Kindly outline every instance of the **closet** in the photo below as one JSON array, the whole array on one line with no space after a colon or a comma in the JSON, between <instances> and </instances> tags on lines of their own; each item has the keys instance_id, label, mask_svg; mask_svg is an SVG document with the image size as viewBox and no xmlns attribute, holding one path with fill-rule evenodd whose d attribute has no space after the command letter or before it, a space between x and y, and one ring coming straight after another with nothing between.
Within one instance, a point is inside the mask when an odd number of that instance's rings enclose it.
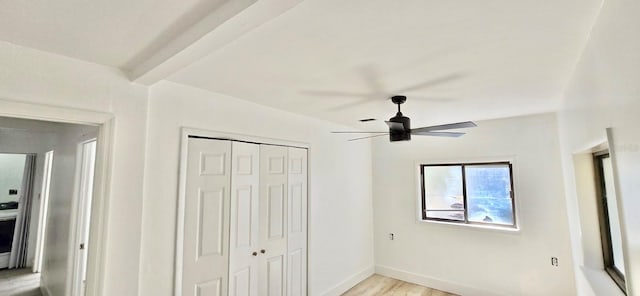
<instances>
[{"instance_id":1,"label":"closet","mask_svg":"<svg viewBox=\"0 0 640 296\"><path fill-rule=\"evenodd\" d=\"M307 287L307 150L303 148L194 137L188 137L187 154L183 159L186 165L183 169L184 181L180 205L177 252L176 293L183 295L213 296L224 295L287 296L306 295Z\"/></svg>"}]
</instances>

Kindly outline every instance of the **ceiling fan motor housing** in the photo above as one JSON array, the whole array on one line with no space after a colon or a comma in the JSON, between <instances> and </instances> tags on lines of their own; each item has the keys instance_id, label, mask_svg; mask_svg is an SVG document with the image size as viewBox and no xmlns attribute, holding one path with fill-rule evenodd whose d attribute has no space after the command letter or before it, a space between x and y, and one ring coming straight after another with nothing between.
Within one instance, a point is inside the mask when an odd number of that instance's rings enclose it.
<instances>
[{"instance_id":1,"label":"ceiling fan motor housing","mask_svg":"<svg viewBox=\"0 0 640 296\"><path fill-rule=\"evenodd\" d=\"M390 142L401 141L407 141L411 140L411 131L410 118L402 115L399 111L396 116L389 119L390 122L394 122L401 123L405 129L399 130L390 129Z\"/></svg>"}]
</instances>

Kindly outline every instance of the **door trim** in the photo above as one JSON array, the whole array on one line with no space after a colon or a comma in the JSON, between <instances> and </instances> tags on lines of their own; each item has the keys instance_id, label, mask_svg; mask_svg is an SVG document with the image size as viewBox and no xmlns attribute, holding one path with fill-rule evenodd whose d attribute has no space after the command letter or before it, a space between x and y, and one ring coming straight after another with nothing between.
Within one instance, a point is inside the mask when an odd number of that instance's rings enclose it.
<instances>
[{"instance_id":1,"label":"door trim","mask_svg":"<svg viewBox=\"0 0 640 296\"><path fill-rule=\"evenodd\" d=\"M201 138L206 138L214 140L226 140L271 145L285 146L305 149L309 150L310 144L302 142L255 136L243 134L208 130L186 127L182 127L180 138L180 158L178 186L178 199L176 229L176 239L174 259L175 264L174 275L174 295L178 296L182 296L182 272L183 266L182 257L184 238L184 224L187 172L188 141L190 137ZM308 261L308 253L309 230L307 225L307 263ZM309 200L309 189L307 192L307 200ZM307 283L307 292L309 287ZM309 157L306 161L309 162Z\"/></svg>"},{"instance_id":2,"label":"door trim","mask_svg":"<svg viewBox=\"0 0 640 296\"><path fill-rule=\"evenodd\" d=\"M42 182L40 200L39 205L37 229L36 248L34 257L34 261L32 269L32 273L41 273L43 262L44 245L46 233L46 222L48 215L49 190L50 188L52 173L53 156L54 150L45 152L44 167L43 178Z\"/></svg>"},{"instance_id":3,"label":"door trim","mask_svg":"<svg viewBox=\"0 0 640 296\"><path fill-rule=\"evenodd\" d=\"M0 116L27 119L97 126L99 130L96 156L94 190L94 201L91 210L90 243L88 252L89 256L87 264L87 295L102 295L105 273L105 263L107 239L106 233L108 222L108 207L110 196L109 184L111 183L113 142L113 135L115 124L115 118L113 114L88 110L66 107L60 107L35 103L27 103L0 98Z\"/></svg>"}]
</instances>

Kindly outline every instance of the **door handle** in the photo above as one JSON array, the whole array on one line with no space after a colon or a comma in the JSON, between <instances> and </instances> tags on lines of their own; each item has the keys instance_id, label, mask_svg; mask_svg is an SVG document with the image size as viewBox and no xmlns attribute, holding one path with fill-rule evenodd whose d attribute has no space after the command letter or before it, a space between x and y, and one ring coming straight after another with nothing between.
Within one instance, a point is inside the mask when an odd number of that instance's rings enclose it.
<instances>
[{"instance_id":1,"label":"door handle","mask_svg":"<svg viewBox=\"0 0 640 296\"><path fill-rule=\"evenodd\" d=\"M260 252L261 254L265 254L266 252L265 248L264 250L263 248Z\"/></svg>"},{"instance_id":2,"label":"door handle","mask_svg":"<svg viewBox=\"0 0 640 296\"><path fill-rule=\"evenodd\" d=\"M257 252L253 252L252 255L253 256L257 256Z\"/></svg>"}]
</instances>

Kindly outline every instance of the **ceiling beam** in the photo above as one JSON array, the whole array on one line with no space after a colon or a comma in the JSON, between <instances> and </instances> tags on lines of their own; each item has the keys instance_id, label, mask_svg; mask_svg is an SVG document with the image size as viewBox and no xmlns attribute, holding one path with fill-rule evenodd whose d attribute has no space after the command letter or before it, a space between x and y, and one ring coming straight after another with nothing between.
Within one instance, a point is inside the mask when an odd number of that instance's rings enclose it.
<instances>
[{"instance_id":1,"label":"ceiling beam","mask_svg":"<svg viewBox=\"0 0 640 296\"><path fill-rule=\"evenodd\" d=\"M212 12L168 42L161 48L152 54L148 58L124 71L128 74L130 81L146 85L152 85L213 52L231 43L247 33L275 18L304 0L230 0Z\"/></svg>"}]
</instances>

